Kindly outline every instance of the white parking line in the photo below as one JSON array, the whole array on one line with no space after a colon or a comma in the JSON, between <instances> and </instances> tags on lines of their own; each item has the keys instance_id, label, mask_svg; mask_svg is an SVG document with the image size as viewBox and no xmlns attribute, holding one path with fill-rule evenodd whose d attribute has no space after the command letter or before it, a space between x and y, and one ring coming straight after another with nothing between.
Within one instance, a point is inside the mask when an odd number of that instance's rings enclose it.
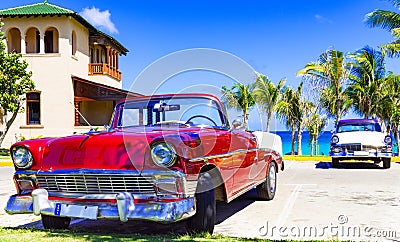
<instances>
[{"instance_id":1,"label":"white parking line","mask_svg":"<svg viewBox=\"0 0 400 242\"><path fill-rule=\"evenodd\" d=\"M286 165L285 163L285 170L289 170L294 164L296 162L290 161L285 161Z\"/></svg>"},{"instance_id":2,"label":"white parking line","mask_svg":"<svg viewBox=\"0 0 400 242\"><path fill-rule=\"evenodd\" d=\"M288 217L294 206L296 200L303 185L304 184L297 184L295 188L288 199L287 203L286 203L284 208L277 221L277 225L278 227L282 227L285 223Z\"/></svg>"}]
</instances>

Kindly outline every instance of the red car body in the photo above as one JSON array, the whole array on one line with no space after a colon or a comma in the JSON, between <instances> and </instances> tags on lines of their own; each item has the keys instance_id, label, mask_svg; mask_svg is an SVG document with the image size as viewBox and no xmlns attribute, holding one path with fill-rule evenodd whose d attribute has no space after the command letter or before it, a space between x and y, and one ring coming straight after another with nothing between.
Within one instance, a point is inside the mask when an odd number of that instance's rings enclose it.
<instances>
[{"instance_id":1,"label":"red car body","mask_svg":"<svg viewBox=\"0 0 400 242\"><path fill-rule=\"evenodd\" d=\"M109 218L123 221L141 219L162 222L173 222L186 219L192 230L213 232L215 213L215 200L223 200L228 202L247 191L255 187L263 199L272 199L275 194L276 180L274 174L283 169L282 158L278 151L260 146L254 134L239 128L231 129L222 103L215 96L204 94L181 94L177 95L159 95L122 101L116 107L110 128L103 131L58 138L47 138L18 142L10 148L14 160L23 161L24 157L30 162L25 168L17 164L14 179L18 193L9 198L6 210L9 214L30 213L41 215L45 228L66 228L71 217L94 219ZM179 120L169 120L165 117L178 113ZM201 181L204 176L213 185L207 186ZM211 208L213 214L207 215L203 207ZM190 118L184 118L187 113L194 113ZM165 166L159 162L169 161ZM124 125L130 122L138 125ZM206 221L199 224L198 219ZM206 186L208 191L202 191Z\"/></svg>"}]
</instances>

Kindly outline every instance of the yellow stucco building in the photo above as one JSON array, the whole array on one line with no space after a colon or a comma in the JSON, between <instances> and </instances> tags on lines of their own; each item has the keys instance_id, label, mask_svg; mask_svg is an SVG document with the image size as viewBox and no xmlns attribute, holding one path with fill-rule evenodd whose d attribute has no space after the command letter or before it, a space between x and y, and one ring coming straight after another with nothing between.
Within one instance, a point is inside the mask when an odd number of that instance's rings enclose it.
<instances>
[{"instance_id":1,"label":"yellow stucco building","mask_svg":"<svg viewBox=\"0 0 400 242\"><path fill-rule=\"evenodd\" d=\"M23 58L27 61L33 74L32 78L36 86L36 90L26 95L25 113L18 114L1 147L8 147L22 136L28 138L42 136L59 136L70 135L76 132L84 132L88 130L88 126L84 119L80 116L79 112L94 126L102 126L108 122L116 102L124 98L128 95L134 96L139 95L122 90L122 74L119 69L119 56L127 54L128 50L114 38L98 30L77 13L71 10L45 2L1 10L0 17L4 25L2 29L7 38L6 43L8 52L21 53Z\"/></svg>"}]
</instances>

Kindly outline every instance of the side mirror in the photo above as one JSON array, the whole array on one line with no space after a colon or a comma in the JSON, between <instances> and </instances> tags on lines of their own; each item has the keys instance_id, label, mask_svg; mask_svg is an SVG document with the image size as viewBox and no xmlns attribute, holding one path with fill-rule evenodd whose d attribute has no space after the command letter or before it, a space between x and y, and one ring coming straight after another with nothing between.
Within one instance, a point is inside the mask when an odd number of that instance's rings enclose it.
<instances>
[{"instance_id":1,"label":"side mirror","mask_svg":"<svg viewBox=\"0 0 400 242\"><path fill-rule=\"evenodd\" d=\"M234 121L233 119L232 125L232 129L239 129L243 128L243 123L241 119L235 119Z\"/></svg>"}]
</instances>

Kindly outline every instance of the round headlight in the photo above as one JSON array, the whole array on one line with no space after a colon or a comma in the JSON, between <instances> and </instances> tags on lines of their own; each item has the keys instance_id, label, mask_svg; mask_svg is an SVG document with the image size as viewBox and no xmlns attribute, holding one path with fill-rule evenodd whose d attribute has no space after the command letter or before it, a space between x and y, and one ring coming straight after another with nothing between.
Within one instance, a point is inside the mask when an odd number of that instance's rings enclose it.
<instances>
[{"instance_id":1,"label":"round headlight","mask_svg":"<svg viewBox=\"0 0 400 242\"><path fill-rule=\"evenodd\" d=\"M19 147L15 149L14 150L12 156L15 166L19 168L24 169L28 168L32 166L33 158L32 154L31 153L27 148L23 147Z\"/></svg>"},{"instance_id":2,"label":"round headlight","mask_svg":"<svg viewBox=\"0 0 400 242\"><path fill-rule=\"evenodd\" d=\"M169 144L165 142L158 142L154 144L153 143L151 150L151 157L155 164L161 167L168 167L172 166L175 162L177 158L176 152L172 145Z\"/></svg>"},{"instance_id":3,"label":"round headlight","mask_svg":"<svg viewBox=\"0 0 400 242\"><path fill-rule=\"evenodd\" d=\"M384 141L386 144L391 144L392 143L392 139L391 136L385 136Z\"/></svg>"},{"instance_id":4,"label":"round headlight","mask_svg":"<svg viewBox=\"0 0 400 242\"><path fill-rule=\"evenodd\" d=\"M338 136L333 136L331 139L331 143L334 143L335 144L339 142L339 140Z\"/></svg>"}]
</instances>

